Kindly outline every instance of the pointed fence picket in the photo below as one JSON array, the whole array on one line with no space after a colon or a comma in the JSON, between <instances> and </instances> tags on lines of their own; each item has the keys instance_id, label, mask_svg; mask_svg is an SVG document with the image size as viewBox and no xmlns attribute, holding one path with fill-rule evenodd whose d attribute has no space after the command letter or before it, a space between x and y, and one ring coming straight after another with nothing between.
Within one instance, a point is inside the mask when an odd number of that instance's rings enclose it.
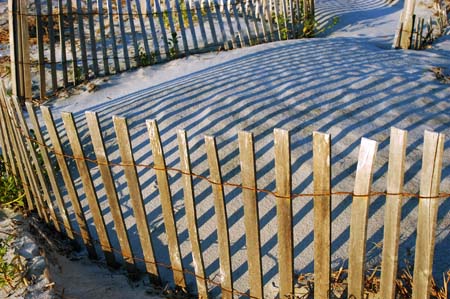
<instances>
[{"instance_id":1,"label":"pointed fence picket","mask_svg":"<svg viewBox=\"0 0 450 299\"><path fill-rule=\"evenodd\" d=\"M51 110L45 106L40 109L47 130L41 128L31 103L26 104L34 134L30 133L18 102L8 98L0 85L0 145L8 171L20 177L24 189L28 209L35 210L44 221L63 231L72 239L79 235L92 258L96 258L95 244L99 244L109 264L115 267L117 254L122 255L129 274L134 276L138 270L138 261L144 261L147 273L156 281L161 280L159 266L172 269L175 284L192 292L185 275L194 273L197 293L202 298L207 298L212 285L221 285L222 297L245 296L264 298L264 273L262 263L258 205L258 192L267 192L274 195L277 215L280 297L294 296L292 201L297 199L291 191L290 144L288 131L276 129L274 135L276 193L258 189L254 146L252 133L240 132L238 138L242 185L232 185L242 189L242 201L248 261L248 295L233 288L234 283L225 187L231 184L223 181L215 137L205 137L206 150L210 178L192 174L188 143L185 131L178 132L181 169L167 167L156 121L147 121L153 163L150 167L155 171L167 239L170 264L156 260L149 226L126 119L115 116L113 121L121 162L112 164L109 160L97 114L90 112L86 113L86 129L82 134L71 113L64 113L62 131L58 133ZM437 211L441 197L447 197L439 193L443 158L444 138L442 134L425 132L418 213L416 254L413 279L413 298L425 298L429 296L435 242ZM331 298L331 201L334 193L331 184L331 135L315 132L313 136L313 194L304 196L312 198L314 215L314 298ZM354 190L351 210L348 285L348 294L355 298L364 298L365 267L368 215L371 196L371 184L377 145L375 141L362 139L356 173ZM385 222L380 294L384 298L394 298L400 231L400 223L405 167L406 131L392 128L387 181ZM210 279L204 265L193 182L194 177L205 180L211 185L218 240L217 254L220 267L221 281ZM125 192L129 196L143 258L137 256L136 248L130 242L120 203L124 190L117 191L116 180L111 171L112 166L122 169L126 182ZM173 209L168 171L181 173L186 216L177 221ZM191 247L191 253L195 272L190 272L182 263L177 225L178 221L186 221ZM111 214L115 230L107 231L98 199L98 192L105 193ZM87 162L96 163L104 191L93 182ZM95 160L86 158L86 148L81 144L80 135L84 139L87 133L95 155ZM81 181L87 202L86 211L82 208L74 181ZM113 249L110 240L112 233L117 234L120 249ZM66 206L70 200L75 218L71 220ZM88 225L85 216L92 215L93 223ZM98 231L94 239L89 229ZM39 163L36 148L43 159ZM75 164L77 171L68 167ZM73 153L68 155L69 145Z\"/></svg>"}]
</instances>

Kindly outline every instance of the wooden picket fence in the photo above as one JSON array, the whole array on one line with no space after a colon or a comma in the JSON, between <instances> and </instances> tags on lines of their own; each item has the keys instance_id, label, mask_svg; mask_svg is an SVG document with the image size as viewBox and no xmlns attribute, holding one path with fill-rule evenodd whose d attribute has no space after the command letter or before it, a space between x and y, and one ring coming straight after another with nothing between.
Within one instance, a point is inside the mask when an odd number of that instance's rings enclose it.
<instances>
[{"instance_id":1,"label":"wooden picket fence","mask_svg":"<svg viewBox=\"0 0 450 299\"><path fill-rule=\"evenodd\" d=\"M150 65L201 52L227 50L275 41L312 36L314 28L314 0L169 0L161 1L139 0L60 0L56 1L30 0L9 0L12 73L14 94L27 99L33 96L43 99L70 85L75 85L94 77L105 76L141 66ZM30 57L30 33L37 48L37 58ZM31 79L39 82L34 88L31 83ZM33 11L27 7L31 2ZM28 86L20 86L21 81Z\"/></svg>"},{"instance_id":2,"label":"wooden picket fence","mask_svg":"<svg viewBox=\"0 0 450 299\"><path fill-rule=\"evenodd\" d=\"M331 256L331 202L333 193L353 195L351 212L348 281L348 297L364 299L365 266L368 214L371 196L386 195L380 298L394 298L400 231L401 210L403 197L419 197L413 284L413 298L429 298L439 200L450 196L439 191L444 147L444 135L425 131L421 175L420 194L403 193L407 132L396 128L391 129L388 175L386 192L373 192L371 188L373 168L377 150L377 142L362 138L360 148L353 192L334 192L331 185L331 135L317 132L313 133L313 194L292 194L289 131L275 128L274 136L275 171L276 192L258 189L255 168L255 154L252 133L240 132L238 136L242 184L233 184L223 181L214 137L204 137L210 176L206 178L192 173L186 131L178 131L180 169L167 168L156 120L146 121L154 163L150 167L155 171L170 257L170 265L165 265L156 260L135 161L126 119L114 116L113 122L122 163L113 165L123 168L143 255L142 259L136 256L132 249L119 202L120 198L111 171L112 164L109 160L97 113L86 112L86 121L96 160L86 158L72 113L61 114L69 144L63 144L54 122L51 109L41 106L42 119L46 126L45 137L31 102L26 104L29 120L25 120L18 99L5 95L5 88L0 87L0 145L9 173L20 178L26 195L28 210L36 210L42 219L71 239L81 238L91 258L99 256L94 245L99 244L108 265L115 266L117 255L122 256L127 270L131 276L137 272L137 261L144 261L148 273L155 279L160 279L158 265L173 269L173 280L178 287L187 288L185 275L194 274L199 298L208 298L208 286L219 285L224 298L243 296L254 298L264 298L258 204L258 193L265 192L275 196L278 228L279 298L293 297L295 283L294 278L293 229L292 200L299 197L314 198L314 298L330 298ZM249 294L240 293L233 286L228 219L225 198L224 186L233 186L242 190L248 260ZM220 283L206 277L199 238L193 178L208 180L213 192L221 279ZM183 268L168 176L168 171L181 173L184 192L184 204L195 274ZM121 250L111 247L110 237L113 232L107 231L88 163L94 163L98 166ZM98 238L94 239L90 233L74 181L81 180ZM76 165L80 178L72 177L68 162ZM70 202L77 223L71 223L67 207ZM65 154L70 143L72 155ZM53 164L50 154L55 156L57 165ZM63 184L66 196L62 195Z\"/></svg>"}]
</instances>

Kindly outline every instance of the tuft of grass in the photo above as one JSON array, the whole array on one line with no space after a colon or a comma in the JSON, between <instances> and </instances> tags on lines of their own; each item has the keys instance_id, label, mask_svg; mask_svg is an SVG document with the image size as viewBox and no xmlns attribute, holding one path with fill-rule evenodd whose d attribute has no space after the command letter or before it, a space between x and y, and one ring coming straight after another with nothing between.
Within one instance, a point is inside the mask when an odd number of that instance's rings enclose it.
<instances>
[{"instance_id":1,"label":"tuft of grass","mask_svg":"<svg viewBox=\"0 0 450 299\"><path fill-rule=\"evenodd\" d=\"M23 188L17 179L12 176L13 175L8 174L5 163L3 158L0 154L0 207L21 208L25 206L24 200L25 196Z\"/></svg>"}]
</instances>

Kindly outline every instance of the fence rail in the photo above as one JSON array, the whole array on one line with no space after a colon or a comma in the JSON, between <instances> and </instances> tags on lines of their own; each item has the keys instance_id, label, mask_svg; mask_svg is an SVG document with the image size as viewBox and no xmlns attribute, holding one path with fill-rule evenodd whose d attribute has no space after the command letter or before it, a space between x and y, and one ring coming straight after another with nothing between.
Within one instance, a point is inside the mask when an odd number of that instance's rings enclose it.
<instances>
[{"instance_id":1,"label":"fence rail","mask_svg":"<svg viewBox=\"0 0 450 299\"><path fill-rule=\"evenodd\" d=\"M168 0L164 1L136 0L115 1L111 0L62 0L54 1L32 0L9 0L12 79L13 77L13 91L21 100L36 97L43 99L70 85L76 85L93 77L110 75L141 66L150 65L173 59L207 51L217 51L245 47L267 42L312 36L314 28L314 5L311 0L300 1L290 0L206 0ZM29 55L32 48L38 55ZM21 82L28 84L22 87Z\"/></svg>"},{"instance_id":2,"label":"fence rail","mask_svg":"<svg viewBox=\"0 0 450 299\"><path fill-rule=\"evenodd\" d=\"M36 114L31 103L26 104L32 129L28 127L17 99L8 97L3 86L0 86L0 144L8 172L19 177L24 189L29 210L36 210L41 218L71 239L81 238L92 258L103 255L110 266L117 265L117 254L123 258L127 271L132 275L136 274L139 260L145 262L147 272L155 279L162 279L158 266L172 269L174 283L179 287L186 288L186 274L194 274L198 296L207 299L209 286L220 285L223 297L246 296L253 298L264 298L258 204L258 193L268 193L275 198L278 223L278 269L280 281L279 297L294 296L292 201L296 198L307 197L314 199L314 298L329 298L331 285L331 198L337 195L349 195L353 196L350 231L348 296L364 299L365 265L368 213L371 196L386 195L386 204L380 292L383 298L394 298L400 235L401 204L404 198L415 197L419 199L413 296L419 299L429 297L439 200L450 197L439 190L443 157L444 135L425 131L420 190L420 194L403 193L407 132L392 128L386 191L378 192L371 191L372 173L378 143L368 139L362 139L356 173L354 190L350 192L334 191L331 185L331 138L329 134L313 133L313 194L292 194L290 160L290 139L288 131L276 129L274 133L276 192L258 188L255 172L255 157L252 133L239 132L239 145L242 185L223 181L214 137L205 137L205 141L210 177L192 173L186 131L178 132L181 169L167 167L156 121L146 121L154 164L137 164L134 159L126 118L114 117L113 122L122 163L113 163L109 161L97 115L91 111L86 113L87 125L96 159L88 159L80 141L80 133L71 113L64 113L62 117L69 144L63 144L54 122L51 110L44 106L41 110L46 128L46 136L37 121ZM224 187L239 188L243 194L243 200L248 261L249 294L235 290L231 263L229 227ZM211 185L213 194L221 278L220 282L207 277L200 243L194 191L193 178L199 178ZM156 174L168 244L169 264L157 260L138 174L138 168L153 168ZM179 239L174 213L168 176L172 172L180 173L182 177L188 231L195 272L185 269L181 262ZM121 196L111 173L111 166L123 168L143 256L138 255L131 245L120 204ZM112 231L105 228L104 214L99 206L99 196L87 163L93 163L98 166L121 249L114 248L111 244ZM88 210L83 211L75 182L80 180L88 205ZM86 213L91 213L98 239L93 236L86 220ZM70 167L77 167L80 178L73 177ZM75 219L70 220L69 203L75 215ZM70 145L72 154L65 153ZM50 155L56 158L56 165ZM96 245L100 245L101 255Z\"/></svg>"}]
</instances>

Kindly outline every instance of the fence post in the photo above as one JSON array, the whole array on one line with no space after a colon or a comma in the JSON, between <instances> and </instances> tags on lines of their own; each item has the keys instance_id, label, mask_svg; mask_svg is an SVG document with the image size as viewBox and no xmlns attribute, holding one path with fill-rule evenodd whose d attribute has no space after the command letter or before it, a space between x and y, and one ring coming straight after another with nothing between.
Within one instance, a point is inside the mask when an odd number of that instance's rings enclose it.
<instances>
[{"instance_id":1,"label":"fence post","mask_svg":"<svg viewBox=\"0 0 450 299\"><path fill-rule=\"evenodd\" d=\"M404 8L402 13L401 16L401 31L399 35L400 41L400 48L405 49L409 49L411 44L411 37L413 29L413 18L416 1L414 0L405 0L404 4Z\"/></svg>"},{"instance_id":2,"label":"fence post","mask_svg":"<svg viewBox=\"0 0 450 299\"><path fill-rule=\"evenodd\" d=\"M412 299L426 298L430 298L431 283L437 220L437 214L439 206L439 192L440 188L445 136L442 134L426 131L424 137L424 141L420 188L420 194L418 210L417 232L413 281L413 292Z\"/></svg>"},{"instance_id":3,"label":"fence post","mask_svg":"<svg viewBox=\"0 0 450 299\"><path fill-rule=\"evenodd\" d=\"M31 78L30 69L29 46L27 16L25 15L27 11L27 0L22 0L16 1L12 0L8 0L9 22L10 48L12 93L19 98L22 103L27 99L31 98Z\"/></svg>"}]
</instances>

